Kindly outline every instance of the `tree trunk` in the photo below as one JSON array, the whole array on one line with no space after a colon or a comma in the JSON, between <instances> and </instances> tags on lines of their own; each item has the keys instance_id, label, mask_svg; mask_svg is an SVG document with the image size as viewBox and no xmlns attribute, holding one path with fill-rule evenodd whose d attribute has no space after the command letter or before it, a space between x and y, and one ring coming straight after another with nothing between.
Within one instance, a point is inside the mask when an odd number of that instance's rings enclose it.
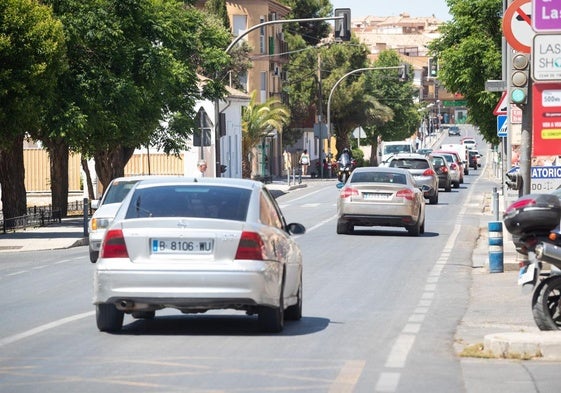
<instances>
[{"instance_id":1,"label":"tree trunk","mask_svg":"<svg viewBox=\"0 0 561 393\"><path fill-rule=\"evenodd\" d=\"M50 159L51 196L53 212L60 211L61 217L66 217L68 212L68 204L69 182L68 174L69 166L69 149L67 144L60 138L55 141L44 142L49 153Z\"/></svg>"},{"instance_id":2,"label":"tree trunk","mask_svg":"<svg viewBox=\"0 0 561 393\"><path fill-rule=\"evenodd\" d=\"M5 220L20 216L25 215L27 208L25 182L25 172L23 154L23 143L24 135L15 136L11 142L5 142L6 150L0 151L0 179L3 215Z\"/></svg>"},{"instance_id":3,"label":"tree trunk","mask_svg":"<svg viewBox=\"0 0 561 393\"><path fill-rule=\"evenodd\" d=\"M118 147L109 151L104 151L96 153L94 157L95 161L95 167L99 182L101 183L103 188L102 192L104 192L107 187L113 179L124 176L124 169L127 163L134 153L134 148L122 147Z\"/></svg>"},{"instance_id":4,"label":"tree trunk","mask_svg":"<svg viewBox=\"0 0 561 393\"><path fill-rule=\"evenodd\" d=\"M83 159L81 161L81 165L86 177L86 188L87 186L89 200L91 200L95 199L95 195L91 175L88 164L87 160Z\"/></svg>"}]
</instances>

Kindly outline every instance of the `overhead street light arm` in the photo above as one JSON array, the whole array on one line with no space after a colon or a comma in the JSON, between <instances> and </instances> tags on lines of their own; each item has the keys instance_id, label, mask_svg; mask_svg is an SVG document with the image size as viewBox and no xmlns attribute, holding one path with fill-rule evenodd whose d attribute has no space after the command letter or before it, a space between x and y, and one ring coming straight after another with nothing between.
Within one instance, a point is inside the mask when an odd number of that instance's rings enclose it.
<instances>
[{"instance_id":1,"label":"overhead street light arm","mask_svg":"<svg viewBox=\"0 0 561 393\"><path fill-rule=\"evenodd\" d=\"M232 48L245 36L251 32L261 27L276 24L283 24L295 22L321 21L335 20L344 19L344 16L340 15L342 16L337 16L317 18L290 19L284 20L277 20L264 22L253 26L237 37L232 41L224 52L229 53Z\"/></svg>"},{"instance_id":2,"label":"overhead street light arm","mask_svg":"<svg viewBox=\"0 0 561 393\"><path fill-rule=\"evenodd\" d=\"M371 70L395 69L400 69L405 68L404 64L399 66L377 67L369 67L356 69L349 72L342 76L333 86L328 97L327 108L327 133L329 138L330 126L330 112L331 98L333 93L335 89L344 79L350 75L360 72ZM328 150L328 156L330 153L329 148ZM320 141L320 146L322 145L322 141Z\"/></svg>"}]
</instances>

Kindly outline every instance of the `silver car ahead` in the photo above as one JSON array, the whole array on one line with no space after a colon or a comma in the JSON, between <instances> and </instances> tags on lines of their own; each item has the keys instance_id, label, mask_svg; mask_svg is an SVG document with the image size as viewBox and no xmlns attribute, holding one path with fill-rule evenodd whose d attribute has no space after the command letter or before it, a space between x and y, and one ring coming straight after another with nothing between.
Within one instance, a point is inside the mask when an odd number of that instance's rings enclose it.
<instances>
[{"instance_id":1,"label":"silver car ahead","mask_svg":"<svg viewBox=\"0 0 561 393\"><path fill-rule=\"evenodd\" d=\"M401 168L379 167L361 167L354 170L346 184L340 183L336 186L341 189L337 204L337 234L349 234L353 232L355 226L380 226L405 227L410 235L417 236L425 232L425 199L422 190L418 187L409 171Z\"/></svg>"},{"instance_id":2,"label":"silver car ahead","mask_svg":"<svg viewBox=\"0 0 561 393\"><path fill-rule=\"evenodd\" d=\"M153 318L157 309L174 308L184 313L201 313L215 309L228 309L243 310L249 315L257 314L261 329L270 333L283 330L284 320L300 320L302 313L302 257L300 249L291 234L304 234L305 228L299 223L287 224L279 206L266 187L260 182L248 180L221 178L165 178L139 181L123 201L103 240L94 276L94 300L98 330L115 332L121 329L125 312L136 318Z\"/></svg>"}]
</instances>

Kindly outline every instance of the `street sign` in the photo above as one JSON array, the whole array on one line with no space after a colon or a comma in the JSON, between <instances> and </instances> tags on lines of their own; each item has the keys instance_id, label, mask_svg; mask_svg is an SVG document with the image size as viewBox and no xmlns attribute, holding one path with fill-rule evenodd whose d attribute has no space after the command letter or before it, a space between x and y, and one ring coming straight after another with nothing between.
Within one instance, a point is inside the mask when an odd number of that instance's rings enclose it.
<instances>
[{"instance_id":1,"label":"street sign","mask_svg":"<svg viewBox=\"0 0 561 393\"><path fill-rule=\"evenodd\" d=\"M532 118L533 124L533 155L536 156L542 155L559 156L561 151L561 85L558 83L541 83L533 85L532 95L533 114Z\"/></svg>"},{"instance_id":2,"label":"street sign","mask_svg":"<svg viewBox=\"0 0 561 393\"><path fill-rule=\"evenodd\" d=\"M497 116L500 115L505 115L507 114L508 106L509 103L507 98L506 91L503 91L503 92L499 101L494 109L493 114Z\"/></svg>"},{"instance_id":3,"label":"street sign","mask_svg":"<svg viewBox=\"0 0 561 393\"><path fill-rule=\"evenodd\" d=\"M561 34L536 34L533 39L532 54L532 77L534 81L561 81L561 52L559 48L561 48Z\"/></svg>"},{"instance_id":4,"label":"street sign","mask_svg":"<svg viewBox=\"0 0 561 393\"><path fill-rule=\"evenodd\" d=\"M533 37L535 33L532 27L531 15L532 9L531 0L516 0L509 5L504 14L503 21L503 33L507 41L514 50L525 53L531 53L531 46Z\"/></svg>"},{"instance_id":5,"label":"street sign","mask_svg":"<svg viewBox=\"0 0 561 393\"><path fill-rule=\"evenodd\" d=\"M491 92L502 92L506 90L507 88L507 82L502 80L487 80L485 83L485 90Z\"/></svg>"},{"instance_id":6,"label":"street sign","mask_svg":"<svg viewBox=\"0 0 561 393\"><path fill-rule=\"evenodd\" d=\"M507 119L507 115L500 115L498 116L497 117L497 136L500 137L507 137L508 133L508 129L507 124L508 126Z\"/></svg>"},{"instance_id":7,"label":"street sign","mask_svg":"<svg viewBox=\"0 0 561 393\"><path fill-rule=\"evenodd\" d=\"M538 32L561 32L561 16L560 12L561 8L561 0L532 0L533 7L532 14L532 25L534 30Z\"/></svg>"}]
</instances>

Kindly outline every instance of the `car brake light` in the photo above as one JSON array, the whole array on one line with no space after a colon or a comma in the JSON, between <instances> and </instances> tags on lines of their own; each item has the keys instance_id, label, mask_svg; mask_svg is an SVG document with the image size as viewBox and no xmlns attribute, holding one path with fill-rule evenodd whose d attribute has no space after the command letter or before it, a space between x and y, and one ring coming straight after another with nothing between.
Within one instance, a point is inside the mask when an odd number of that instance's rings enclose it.
<instances>
[{"instance_id":1,"label":"car brake light","mask_svg":"<svg viewBox=\"0 0 561 393\"><path fill-rule=\"evenodd\" d=\"M121 229L114 229L108 231L105 236L103 242L101 252L101 258L129 258L128 253L124 239L123 233Z\"/></svg>"},{"instance_id":2,"label":"car brake light","mask_svg":"<svg viewBox=\"0 0 561 393\"><path fill-rule=\"evenodd\" d=\"M429 168L424 171L422 175L425 176L431 176L435 175L435 172L431 169Z\"/></svg>"},{"instance_id":3,"label":"car brake light","mask_svg":"<svg viewBox=\"0 0 561 393\"><path fill-rule=\"evenodd\" d=\"M408 189L401 189L403 190L400 190L396 193L396 197L402 197L409 200L413 200L414 198L414 193L412 190Z\"/></svg>"},{"instance_id":4,"label":"car brake light","mask_svg":"<svg viewBox=\"0 0 561 393\"><path fill-rule=\"evenodd\" d=\"M241 236L236 253L235 259L240 260L264 260L264 243L261 237L258 233L253 232L243 231Z\"/></svg>"},{"instance_id":5,"label":"car brake light","mask_svg":"<svg viewBox=\"0 0 561 393\"><path fill-rule=\"evenodd\" d=\"M457 170L458 167L456 163L452 163L450 166L452 170Z\"/></svg>"},{"instance_id":6,"label":"car brake light","mask_svg":"<svg viewBox=\"0 0 561 393\"><path fill-rule=\"evenodd\" d=\"M352 196L358 196L359 194L358 190L354 188L350 187L346 187L342 189L340 193L340 197L344 199Z\"/></svg>"}]
</instances>

